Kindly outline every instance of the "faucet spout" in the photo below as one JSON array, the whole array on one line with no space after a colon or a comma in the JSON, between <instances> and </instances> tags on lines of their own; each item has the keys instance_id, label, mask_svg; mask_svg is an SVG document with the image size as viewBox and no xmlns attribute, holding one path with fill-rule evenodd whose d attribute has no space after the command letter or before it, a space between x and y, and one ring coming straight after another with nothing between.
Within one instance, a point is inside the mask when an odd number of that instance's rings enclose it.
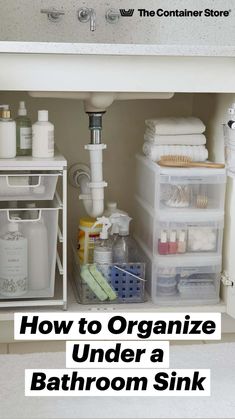
<instances>
[{"instance_id":1,"label":"faucet spout","mask_svg":"<svg viewBox=\"0 0 235 419\"><path fill-rule=\"evenodd\" d=\"M93 33L96 29L96 13L94 9L92 8L89 9L90 15L90 29Z\"/></svg>"},{"instance_id":2,"label":"faucet spout","mask_svg":"<svg viewBox=\"0 0 235 419\"><path fill-rule=\"evenodd\" d=\"M85 23L90 22L90 29L93 33L96 29L96 13L94 9L92 8L83 7L78 10L78 19L81 23Z\"/></svg>"}]
</instances>

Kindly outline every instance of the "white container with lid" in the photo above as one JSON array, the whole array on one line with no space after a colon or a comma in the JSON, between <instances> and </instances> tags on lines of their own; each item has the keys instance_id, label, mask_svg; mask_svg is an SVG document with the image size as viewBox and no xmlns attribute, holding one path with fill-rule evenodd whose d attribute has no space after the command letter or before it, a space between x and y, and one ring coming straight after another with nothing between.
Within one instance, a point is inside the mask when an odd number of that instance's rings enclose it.
<instances>
[{"instance_id":1,"label":"white container with lid","mask_svg":"<svg viewBox=\"0 0 235 419\"><path fill-rule=\"evenodd\" d=\"M33 136L32 153L33 157L38 158L49 158L54 157L54 125L48 121L48 110L39 110L38 113L38 121L33 124L32 128Z\"/></svg>"}]
</instances>

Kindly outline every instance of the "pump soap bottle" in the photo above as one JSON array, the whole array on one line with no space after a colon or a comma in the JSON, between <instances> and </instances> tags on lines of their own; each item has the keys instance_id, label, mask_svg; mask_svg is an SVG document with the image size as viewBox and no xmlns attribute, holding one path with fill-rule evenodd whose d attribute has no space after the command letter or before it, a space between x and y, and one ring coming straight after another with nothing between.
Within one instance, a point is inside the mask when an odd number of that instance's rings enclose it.
<instances>
[{"instance_id":1,"label":"pump soap bottle","mask_svg":"<svg viewBox=\"0 0 235 419\"><path fill-rule=\"evenodd\" d=\"M18 116L15 121L16 121L16 136L17 154L18 156L22 156L31 155L32 153L32 126L31 121L28 117L27 114L27 110L25 106L25 102L24 101L20 101L19 103Z\"/></svg>"},{"instance_id":2,"label":"pump soap bottle","mask_svg":"<svg viewBox=\"0 0 235 419\"><path fill-rule=\"evenodd\" d=\"M0 108L2 108L2 114L0 118L0 158L4 159L7 158L15 158L16 156L16 125L15 121L11 118L11 112L9 106L10 105L0 105Z\"/></svg>"}]
</instances>

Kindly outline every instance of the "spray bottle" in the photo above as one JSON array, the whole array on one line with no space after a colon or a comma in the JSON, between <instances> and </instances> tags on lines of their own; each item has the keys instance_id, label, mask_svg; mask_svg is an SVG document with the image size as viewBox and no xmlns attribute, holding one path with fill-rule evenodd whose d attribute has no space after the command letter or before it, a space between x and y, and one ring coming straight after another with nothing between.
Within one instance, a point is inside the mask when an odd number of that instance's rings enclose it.
<instances>
[{"instance_id":1,"label":"spray bottle","mask_svg":"<svg viewBox=\"0 0 235 419\"><path fill-rule=\"evenodd\" d=\"M106 217L100 217L102 218L97 218L97 219L96 223L92 226L93 230L97 225L102 226L102 229L100 233L100 237L95 244L94 253L94 263L103 264L111 264L112 262L112 247L113 243L111 238L109 238L109 230L112 225L110 219Z\"/></svg>"},{"instance_id":2,"label":"spray bottle","mask_svg":"<svg viewBox=\"0 0 235 419\"><path fill-rule=\"evenodd\" d=\"M110 218L111 223L114 225L118 225L119 232L117 237L113 244L113 263L122 263L137 262L139 259L139 255L137 243L135 241L129 234L129 227L131 219L128 215L120 214L113 214Z\"/></svg>"}]
</instances>

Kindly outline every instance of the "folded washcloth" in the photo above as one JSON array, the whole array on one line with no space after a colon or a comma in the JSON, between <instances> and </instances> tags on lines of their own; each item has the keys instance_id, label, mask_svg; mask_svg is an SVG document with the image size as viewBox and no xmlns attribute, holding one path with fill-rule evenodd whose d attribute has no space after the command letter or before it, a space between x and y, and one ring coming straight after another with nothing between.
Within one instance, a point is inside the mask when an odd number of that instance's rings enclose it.
<instances>
[{"instance_id":1,"label":"folded washcloth","mask_svg":"<svg viewBox=\"0 0 235 419\"><path fill-rule=\"evenodd\" d=\"M201 134L177 135L160 135L154 134L152 130L148 129L147 129L144 136L144 140L152 143L156 145L198 145L205 145L206 143L206 139L205 135Z\"/></svg>"},{"instance_id":2,"label":"folded washcloth","mask_svg":"<svg viewBox=\"0 0 235 419\"><path fill-rule=\"evenodd\" d=\"M199 118L193 117L167 117L163 118L159 118L146 120L145 122L148 128L150 128L155 134L162 135L172 135L197 134L201 134L205 132L206 128L203 122Z\"/></svg>"},{"instance_id":3,"label":"folded washcloth","mask_svg":"<svg viewBox=\"0 0 235 419\"><path fill-rule=\"evenodd\" d=\"M159 161L162 156L169 155L177 155L189 157L194 161L206 161L208 158L208 151L204 145L200 146L183 146L177 145L179 146L169 145L166 146L162 145L154 145L149 142L145 142L143 146L143 153L151 160L155 161Z\"/></svg>"}]
</instances>

